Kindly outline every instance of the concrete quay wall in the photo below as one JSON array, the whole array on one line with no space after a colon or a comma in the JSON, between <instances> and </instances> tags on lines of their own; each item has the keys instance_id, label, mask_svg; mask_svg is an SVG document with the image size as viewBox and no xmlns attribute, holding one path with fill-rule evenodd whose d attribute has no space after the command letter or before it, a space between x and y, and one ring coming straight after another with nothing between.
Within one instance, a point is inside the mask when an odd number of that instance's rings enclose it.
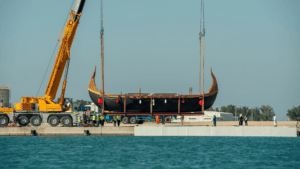
<instances>
[{"instance_id":1,"label":"concrete quay wall","mask_svg":"<svg viewBox=\"0 0 300 169\"><path fill-rule=\"evenodd\" d=\"M31 130L36 130L37 135L40 136L46 136L67 135L84 135L84 130L89 130L90 135L134 135L134 127L1 127L0 130L0 136L30 136L31 134Z\"/></svg>"},{"instance_id":2,"label":"concrete quay wall","mask_svg":"<svg viewBox=\"0 0 300 169\"><path fill-rule=\"evenodd\" d=\"M258 137L297 137L297 127L228 127L224 126L220 127L214 127L192 126L152 126L154 127L146 126L141 127L135 127L135 136L227 136Z\"/></svg>"},{"instance_id":3,"label":"concrete quay wall","mask_svg":"<svg viewBox=\"0 0 300 169\"><path fill-rule=\"evenodd\" d=\"M274 122L272 121L248 121L248 126L263 127L274 127ZM297 125L297 121L278 121L278 127L296 127ZM184 122L183 124L186 126L212 126L212 122ZM239 126L239 122L237 121L217 121L217 126ZM173 123L166 123L165 126L170 125L168 126L181 125L181 123L180 122L176 123L175 122ZM243 126L245 126L245 122L244 121ZM300 127L300 124L298 124L298 127ZM144 123L143 126L145 126Z\"/></svg>"}]
</instances>

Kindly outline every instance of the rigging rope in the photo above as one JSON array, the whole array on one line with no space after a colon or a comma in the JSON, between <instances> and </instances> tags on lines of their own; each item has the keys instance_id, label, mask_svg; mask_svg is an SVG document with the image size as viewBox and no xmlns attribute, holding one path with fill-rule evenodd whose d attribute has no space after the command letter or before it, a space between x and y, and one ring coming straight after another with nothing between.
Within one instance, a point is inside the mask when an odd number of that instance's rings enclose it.
<instances>
[{"instance_id":1,"label":"rigging rope","mask_svg":"<svg viewBox=\"0 0 300 169\"><path fill-rule=\"evenodd\" d=\"M202 6L203 0L201 0L201 4L200 15L200 34L202 30L201 31L202 25L202 13L203 7Z\"/></svg>"},{"instance_id":2,"label":"rigging rope","mask_svg":"<svg viewBox=\"0 0 300 169\"><path fill-rule=\"evenodd\" d=\"M204 0L203 1L203 30L205 30L205 24L204 21L205 23L204 10ZM204 32L203 31L203 33L204 33ZM205 35L204 34L204 36L205 36Z\"/></svg>"},{"instance_id":3,"label":"rigging rope","mask_svg":"<svg viewBox=\"0 0 300 169\"><path fill-rule=\"evenodd\" d=\"M101 1L101 32L103 28L103 7L102 0ZM103 32L102 33L103 35Z\"/></svg>"},{"instance_id":4,"label":"rigging rope","mask_svg":"<svg viewBox=\"0 0 300 169\"><path fill-rule=\"evenodd\" d=\"M53 57L59 42L58 40L54 49L51 57L45 72L43 77L42 80L42 81L37 92L36 97L38 96L40 89L42 85L47 72L50 65L51 61ZM69 16L69 12L68 13L66 19L63 26L62 31L64 30L66 24L65 24L67 21ZM74 0L73 0L71 4L70 9L69 11L73 8L72 7L74 2Z\"/></svg>"}]
</instances>

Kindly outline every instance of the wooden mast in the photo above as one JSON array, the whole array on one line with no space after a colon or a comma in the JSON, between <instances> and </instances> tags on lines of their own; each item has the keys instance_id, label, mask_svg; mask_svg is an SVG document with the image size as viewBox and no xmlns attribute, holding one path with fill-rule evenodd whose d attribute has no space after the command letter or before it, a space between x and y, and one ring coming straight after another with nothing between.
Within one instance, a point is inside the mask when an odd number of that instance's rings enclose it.
<instances>
[{"instance_id":1,"label":"wooden mast","mask_svg":"<svg viewBox=\"0 0 300 169\"><path fill-rule=\"evenodd\" d=\"M203 78L202 83L203 81L202 90L202 96L203 94L202 101L203 101L202 104L202 113L204 113L205 100L204 99L204 66L205 50L205 26L204 21L205 23L204 14L204 0L203 1L203 35L202 33L203 39L203 64L202 68L203 68L202 74L203 72L202 80Z\"/></svg>"},{"instance_id":2,"label":"wooden mast","mask_svg":"<svg viewBox=\"0 0 300 169\"><path fill-rule=\"evenodd\" d=\"M199 97L200 99L201 91L201 44L202 32L201 28L203 27L201 27L202 21L202 0L201 0L201 4L200 17L200 25L199 40L199 90L198 95L199 93Z\"/></svg>"},{"instance_id":3,"label":"wooden mast","mask_svg":"<svg viewBox=\"0 0 300 169\"><path fill-rule=\"evenodd\" d=\"M101 78L102 82L101 84L102 98L103 102L102 103L102 113L104 113L104 35L103 20L103 13L102 0L101 1L101 29L100 33L101 43Z\"/></svg>"}]
</instances>

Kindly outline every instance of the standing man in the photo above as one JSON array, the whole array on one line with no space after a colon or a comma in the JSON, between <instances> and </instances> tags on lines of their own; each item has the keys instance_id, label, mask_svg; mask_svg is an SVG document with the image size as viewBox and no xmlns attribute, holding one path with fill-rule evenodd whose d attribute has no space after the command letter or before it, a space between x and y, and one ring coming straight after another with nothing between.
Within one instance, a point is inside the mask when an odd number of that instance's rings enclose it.
<instances>
[{"instance_id":1,"label":"standing man","mask_svg":"<svg viewBox=\"0 0 300 169\"><path fill-rule=\"evenodd\" d=\"M99 127L99 124L100 118L98 114L96 118L96 123L97 125L95 126Z\"/></svg>"},{"instance_id":2,"label":"standing man","mask_svg":"<svg viewBox=\"0 0 300 169\"><path fill-rule=\"evenodd\" d=\"M240 114L239 121L239 125L243 125L243 118L242 114Z\"/></svg>"},{"instance_id":3,"label":"standing man","mask_svg":"<svg viewBox=\"0 0 300 169\"><path fill-rule=\"evenodd\" d=\"M216 126L216 116L214 114L213 119L213 126Z\"/></svg>"},{"instance_id":4,"label":"standing man","mask_svg":"<svg viewBox=\"0 0 300 169\"><path fill-rule=\"evenodd\" d=\"M71 112L76 116L76 112L75 111ZM72 119L71 127L73 127L73 121Z\"/></svg>"},{"instance_id":5,"label":"standing man","mask_svg":"<svg viewBox=\"0 0 300 169\"><path fill-rule=\"evenodd\" d=\"M277 127L277 122L276 115L274 113L273 119L274 123L274 127Z\"/></svg>"},{"instance_id":6,"label":"standing man","mask_svg":"<svg viewBox=\"0 0 300 169\"><path fill-rule=\"evenodd\" d=\"M101 115L100 118L100 123L103 128L104 125L104 119L105 119L104 115Z\"/></svg>"},{"instance_id":7,"label":"standing man","mask_svg":"<svg viewBox=\"0 0 300 169\"><path fill-rule=\"evenodd\" d=\"M156 116L156 124L159 124L159 116ZM182 117L181 116L181 118L182 118Z\"/></svg>"},{"instance_id":8,"label":"standing man","mask_svg":"<svg viewBox=\"0 0 300 169\"><path fill-rule=\"evenodd\" d=\"M95 114L92 116L93 124L95 124L96 117Z\"/></svg>"},{"instance_id":9,"label":"standing man","mask_svg":"<svg viewBox=\"0 0 300 169\"><path fill-rule=\"evenodd\" d=\"M116 124L117 120L116 116L113 116L114 123L114 127L116 127Z\"/></svg>"},{"instance_id":10,"label":"standing man","mask_svg":"<svg viewBox=\"0 0 300 169\"><path fill-rule=\"evenodd\" d=\"M121 120L121 116L118 115L117 118L118 127L119 127Z\"/></svg>"},{"instance_id":11,"label":"standing man","mask_svg":"<svg viewBox=\"0 0 300 169\"><path fill-rule=\"evenodd\" d=\"M82 116L78 115L78 127L81 127L81 117Z\"/></svg>"},{"instance_id":12,"label":"standing man","mask_svg":"<svg viewBox=\"0 0 300 169\"><path fill-rule=\"evenodd\" d=\"M245 126L248 126L247 121L248 120L246 116L245 115L244 121L245 119Z\"/></svg>"}]
</instances>

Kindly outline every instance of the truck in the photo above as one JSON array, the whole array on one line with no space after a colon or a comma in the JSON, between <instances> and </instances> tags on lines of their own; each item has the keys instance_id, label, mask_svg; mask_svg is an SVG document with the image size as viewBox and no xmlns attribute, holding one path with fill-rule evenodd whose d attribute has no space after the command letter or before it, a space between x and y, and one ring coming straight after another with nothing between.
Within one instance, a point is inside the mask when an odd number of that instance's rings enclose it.
<instances>
[{"instance_id":1,"label":"truck","mask_svg":"<svg viewBox=\"0 0 300 169\"><path fill-rule=\"evenodd\" d=\"M145 121L154 121L155 119L153 115L153 117L151 116L121 116L121 120L123 124L134 124L138 123L139 124L144 122ZM113 121L113 116L106 115L105 117L105 121L108 123L112 123Z\"/></svg>"},{"instance_id":2,"label":"truck","mask_svg":"<svg viewBox=\"0 0 300 169\"><path fill-rule=\"evenodd\" d=\"M155 116L124 116L126 117L122 117L122 122L125 124L130 124L143 123L145 121L155 121ZM172 116L160 116L160 121L162 121L163 123L163 121L168 123L172 121L171 120Z\"/></svg>"},{"instance_id":3,"label":"truck","mask_svg":"<svg viewBox=\"0 0 300 169\"><path fill-rule=\"evenodd\" d=\"M155 121L155 116L121 116L121 120L123 124L140 124L146 121ZM169 123L171 122L171 119L175 117L176 118L175 116L160 116L160 121L162 122L164 118L164 122ZM106 115L105 117L106 121L106 122L111 123L113 122L113 116Z\"/></svg>"},{"instance_id":4,"label":"truck","mask_svg":"<svg viewBox=\"0 0 300 169\"><path fill-rule=\"evenodd\" d=\"M76 0L73 8L70 12L69 18L66 23L64 28L59 36L58 41L61 41L60 45L53 68L48 83L45 93L44 97L21 97L21 103L15 103L14 108L8 107L0 107L0 126L7 126L11 122L17 123L21 126L27 126L29 123L33 126L39 126L43 123L48 123L54 127L60 124L60 123L64 126L69 126L73 123L77 123L78 117L77 119L78 113L74 112L72 107L73 101L69 98L65 98L65 93L67 81L68 71L70 60L70 51L72 44L80 19L82 15L83 8L86 0ZM64 78L62 86L62 91L60 97L56 102L54 100L56 96L63 73L64 73Z\"/></svg>"}]
</instances>

